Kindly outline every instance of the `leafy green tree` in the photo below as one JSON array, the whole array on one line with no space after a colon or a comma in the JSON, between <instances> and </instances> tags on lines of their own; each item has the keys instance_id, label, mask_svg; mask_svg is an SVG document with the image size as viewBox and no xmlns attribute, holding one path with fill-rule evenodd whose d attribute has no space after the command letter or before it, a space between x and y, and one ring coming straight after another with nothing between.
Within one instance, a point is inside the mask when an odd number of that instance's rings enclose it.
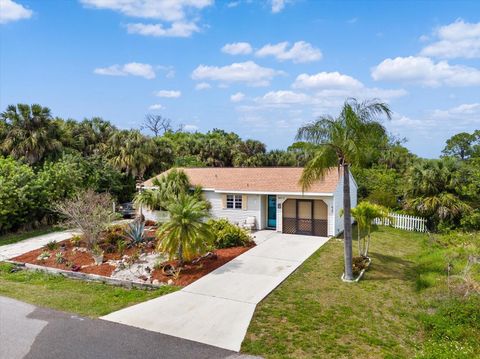
<instances>
[{"instance_id":1,"label":"leafy green tree","mask_svg":"<svg viewBox=\"0 0 480 359\"><path fill-rule=\"evenodd\" d=\"M474 150L473 146L476 142L480 140L475 133L471 134L463 132L456 134L446 141L446 146L442 151L443 155L456 157L463 161L467 159L472 155Z\"/></svg>"},{"instance_id":2,"label":"leafy green tree","mask_svg":"<svg viewBox=\"0 0 480 359\"><path fill-rule=\"evenodd\" d=\"M343 174L343 189L345 266L344 279L353 281L352 264L352 238L351 215L350 184L350 166L365 163L365 154L370 152L370 148L378 142L378 138L383 138L386 134L384 127L379 122L381 115L391 118L391 112L388 105L375 100L371 101L359 102L355 99L348 99L344 104L338 117L323 116L316 121L300 128L297 133L297 140L302 140L309 143L313 150L312 158L305 166L301 179L302 186L306 190L316 181L323 178L333 167L338 167Z\"/></svg>"},{"instance_id":3,"label":"leafy green tree","mask_svg":"<svg viewBox=\"0 0 480 359\"><path fill-rule=\"evenodd\" d=\"M10 157L4 158L0 156L0 233L17 229L22 226L33 227L37 219L34 215L37 208L45 205L41 202L38 194L41 189L36 180L34 172L30 166L21 163Z\"/></svg>"},{"instance_id":4,"label":"leafy green tree","mask_svg":"<svg viewBox=\"0 0 480 359\"><path fill-rule=\"evenodd\" d=\"M197 199L196 197L186 194L181 194L176 201L169 204L167 208L169 213L169 220L161 226L157 233L159 251L167 252L172 259L175 255L181 268L184 264L184 260L192 260L195 256L205 253L214 241L214 236L210 226L204 221L209 215L208 209L205 202Z\"/></svg>"},{"instance_id":5,"label":"leafy green tree","mask_svg":"<svg viewBox=\"0 0 480 359\"><path fill-rule=\"evenodd\" d=\"M34 104L30 106L26 104L18 104L17 106L11 105L0 115L2 126L1 150L16 159L20 159L31 165L35 164L43 160L46 156L58 154L62 147L61 143L58 138L58 129L51 117L50 109Z\"/></svg>"}]
</instances>

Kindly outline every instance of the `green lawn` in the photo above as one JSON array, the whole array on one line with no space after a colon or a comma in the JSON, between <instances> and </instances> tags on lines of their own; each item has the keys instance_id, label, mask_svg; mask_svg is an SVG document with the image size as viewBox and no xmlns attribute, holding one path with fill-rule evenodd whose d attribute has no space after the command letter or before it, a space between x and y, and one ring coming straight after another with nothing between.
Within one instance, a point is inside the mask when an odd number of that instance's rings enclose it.
<instances>
[{"instance_id":1,"label":"green lawn","mask_svg":"<svg viewBox=\"0 0 480 359\"><path fill-rule=\"evenodd\" d=\"M331 240L312 256L290 277L258 306L242 347L242 352L260 355L270 358L411 358L417 356L427 358L472 358L480 347L480 299L476 296L464 301L446 297L445 254L443 250L428 244L427 235L385 228L373 233L371 248L372 264L362 281L357 284L346 284L339 281L343 268L343 243L335 239Z\"/></svg>"},{"instance_id":2,"label":"green lawn","mask_svg":"<svg viewBox=\"0 0 480 359\"><path fill-rule=\"evenodd\" d=\"M9 233L4 235L0 235L0 246L14 243L30 238L50 233L65 230L60 227L53 226L51 227L36 229L31 231L25 232L13 233Z\"/></svg>"},{"instance_id":3,"label":"green lawn","mask_svg":"<svg viewBox=\"0 0 480 359\"><path fill-rule=\"evenodd\" d=\"M40 306L78 314L83 316L96 317L101 316L128 306L176 291L178 287L168 286L162 287L154 291L122 288L109 285L65 278L61 276L29 271L10 272L13 266L6 263L0 263L0 295L10 297Z\"/></svg>"}]
</instances>

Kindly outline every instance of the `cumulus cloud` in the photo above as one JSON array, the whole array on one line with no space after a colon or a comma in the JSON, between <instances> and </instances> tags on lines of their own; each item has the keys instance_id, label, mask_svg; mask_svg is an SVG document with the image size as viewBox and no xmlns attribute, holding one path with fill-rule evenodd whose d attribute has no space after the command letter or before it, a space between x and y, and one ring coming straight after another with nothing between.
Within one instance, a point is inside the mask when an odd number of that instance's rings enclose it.
<instances>
[{"instance_id":1,"label":"cumulus cloud","mask_svg":"<svg viewBox=\"0 0 480 359\"><path fill-rule=\"evenodd\" d=\"M227 44L222 47L222 52L232 55L242 55L249 54L253 51L251 45L247 42L238 42L236 43L231 43Z\"/></svg>"},{"instance_id":2,"label":"cumulus cloud","mask_svg":"<svg viewBox=\"0 0 480 359\"><path fill-rule=\"evenodd\" d=\"M359 88L363 86L361 82L354 78L350 76L342 74L338 72L320 72L316 74L310 75L305 73L298 75L295 81L292 86L295 88L328 88L333 89L343 88L350 89L355 88Z\"/></svg>"},{"instance_id":3,"label":"cumulus cloud","mask_svg":"<svg viewBox=\"0 0 480 359\"><path fill-rule=\"evenodd\" d=\"M163 105L159 104L154 104L150 106L149 105L149 110L162 110L166 108Z\"/></svg>"},{"instance_id":4,"label":"cumulus cloud","mask_svg":"<svg viewBox=\"0 0 480 359\"><path fill-rule=\"evenodd\" d=\"M29 18L33 15L33 11L24 7L24 6L11 0L0 0L0 24L5 24L7 23Z\"/></svg>"},{"instance_id":5,"label":"cumulus cloud","mask_svg":"<svg viewBox=\"0 0 480 359\"><path fill-rule=\"evenodd\" d=\"M238 93L233 94L230 96L230 100L233 102L240 102L245 98L245 94L241 92L236 92Z\"/></svg>"},{"instance_id":6,"label":"cumulus cloud","mask_svg":"<svg viewBox=\"0 0 480 359\"><path fill-rule=\"evenodd\" d=\"M94 74L113 76L127 76L129 75L142 77L148 79L154 79L156 76L155 72L153 68L150 64L146 64L134 62L123 65L116 64L108 67L94 69Z\"/></svg>"},{"instance_id":7,"label":"cumulus cloud","mask_svg":"<svg viewBox=\"0 0 480 359\"><path fill-rule=\"evenodd\" d=\"M272 0L270 1L271 5L271 9L272 13L278 13L282 11L285 8L286 4L290 2L289 0Z\"/></svg>"},{"instance_id":8,"label":"cumulus cloud","mask_svg":"<svg viewBox=\"0 0 480 359\"><path fill-rule=\"evenodd\" d=\"M193 71L191 76L195 80L206 80L217 81L223 83L244 83L251 86L267 86L274 77L284 73L270 68L260 66L251 61L246 61L248 62L236 63L221 67L214 66L200 65Z\"/></svg>"},{"instance_id":9,"label":"cumulus cloud","mask_svg":"<svg viewBox=\"0 0 480 359\"><path fill-rule=\"evenodd\" d=\"M155 24L133 23L127 24L127 32L131 34L137 34L145 36L162 37L189 37L195 32L199 32L200 30L196 24L191 22L176 22L169 27L165 27L161 24Z\"/></svg>"},{"instance_id":10,"label":"cumulus cloud","mask_svg":"<svg viewBox=\"0 0 480 359\"><path fill-rule=\"evenodd\" d=\"M291 60L295 63L303 63L317 61L321 59L322 55L321 51L317 48L313 47L310 43L303 41L296 42L289 48L289 42L281 42L277 44L268 44L256 51L255 55L258 57L263 57L272 56L281 61Z\"/></svg>"},{"instance_id":11,"label":"cumulus cloud","mask_svg":"<svg viewBox=\"0 0 480 359\"><path fill-rule=\"evenodd\" d=\"M450 24L439 28L434 32L438 40L423 48L420 55L427 56L445 58L480 58L480 22L476 23L467 23L460 19Z\"/></svg>"},{"instance_id":12,"label":"cumulus cloud","mask_svg":"<svg viewBox=\"0 0 480 359\"><path fill-rule=\"evenodd\" d=\"M193 13L213 4L213 0L181 0L169 1L147 0L80 0L86 7L111 10L119 12L127 16L162 21L163 23L148 24L144 23L139 23L127 24L127 29L129 33L147 36L166 37L186 37L191 36L194 32L198 32L199 28L196 24L197 17Z\"/></svg>"},{"instance_id":13,"label":"cumulus cloud","mask_svg":"<svg viewBox=\"0 0 480 359\"><path fill-rule=\"evenodd\" d=\"M181 91L175 90L159 90L161 91L158 91L154 94L158 97L165 98L179 98L181 95Z\"/></svg>"},{"instance_id":14,"label":"cumulus cloud","mask_svg":"<svg viewBox=\"0 0 480 359\"><path fill-rule=\"evenodd\" d=\"M446 61L441 61L436 63L429 58L425 57L420 57L410 56L408 57L387 58L378 65L373 68L371 74L374 80L379 80L396 81L418 83L427 86L438 86L442 85L453 86L476 86L480 85L480 70L475 68L461 65L451 65Z\"/></svg>"},{"instance_id":15,"label":"cumulus cloud","mask_svg":"<svg viewBox=\"0 0 480 359\"><path fill-rule=\"evenodd\" d=\"M211 88L211 85L209 83L205 82L200 82L202 83L198 83L195 87L196 90L203 90Z\"/></svg>"},{"instance_id":16,"label":"cumulus cloud","mask_svg":"<svg viewBox=\"0 0 480 359\"><path fill-rule=\"evenodd\" d=\"M287 90L280 90L278 91L271 91L260 97L255 100L260 104L273 105L298 104L304 104L312 101L308 95Z\"/></svg>"},{"instance_id":17,"label":"cumulus cloud","mask_svg":"<svg viewBox=\"0 0 480 359\"><path fill-rule=\"evenodd\" d=\"M438 109L433 111L431 117L435 119L441 119L454 120L457 122L462 122L471 124L476 123L480 123L480 103L471 103L469 104L462 104L458 106L449 109L443 110Z\"/></svg>"}]
</instances>

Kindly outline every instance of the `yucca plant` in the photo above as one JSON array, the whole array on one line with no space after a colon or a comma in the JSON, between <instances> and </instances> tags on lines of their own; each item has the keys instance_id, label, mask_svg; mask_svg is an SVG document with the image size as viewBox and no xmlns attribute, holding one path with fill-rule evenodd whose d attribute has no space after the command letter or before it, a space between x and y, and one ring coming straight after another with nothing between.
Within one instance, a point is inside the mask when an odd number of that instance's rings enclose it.
<instances>
[{"instance_id":1,"label":"yucca plant","mask_svg":"<svg viewBox=\"0 0 480 359\"><path fill-rule=\"evenodd\" d=\"M140 243L144 241L145 236L144 235L144 229L145 227L144 222L136 220L128 224L128 226L125 230L126 237L130 239L131 243L132 246Z\"/></svg>"}]
</instances>

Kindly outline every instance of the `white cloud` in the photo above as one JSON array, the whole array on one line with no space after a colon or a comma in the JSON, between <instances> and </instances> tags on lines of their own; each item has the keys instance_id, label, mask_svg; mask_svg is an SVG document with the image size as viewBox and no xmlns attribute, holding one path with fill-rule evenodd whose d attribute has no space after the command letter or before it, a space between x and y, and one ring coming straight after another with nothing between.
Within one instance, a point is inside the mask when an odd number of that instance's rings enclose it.
<instances>
[{"instance_id":1,"label":"white cloud","mask_svg":"<svg viewBox=\"0 0 480 359\"><path fill-rule=\"evenodd\" d=\"M133 17L157 19L168 22L174 22L181 21L185 19L189 10L194 9L200 10L213 4L213 0L176 0L170 1L148 0L80 0L85 6L100 9L105 9L117 11L127 16Z\"/></svg>"},{"instance_id":2,"label":"white cloud","mask_svg":"<svg viewBox=\"0 0 480 359\"><path fill-rule=\"evenodd\" d=\"M317 61L321 59L322 55L321 51L317 48L313 47L310 43L303 41L298 41L293 44L293 46L288 49L289 43L287 42L281 42L277 44L268 44L256 51L255 56L260 57L272 56L281 61L290 60L296 63L301 63Z\"/></svg>"},{"instance_id":3,"label":"white cloud","mask_svg":"<svg viewBox=\"0 0 480 359\"><path fill-rule=\"evenodd\" d=\"M192 78L195 80L207 80L218 81L224 83L230 83L234 82L245 83L252 86L267 86L274 77L283 73L283 72L257 65L255 62L247 61L248 62L236 63L221 67L214 66L200 65L192 72Z\"/></svg>"},{"instance_id":4,"label":"white cloud","mask_svg":"<svg viewBox=\"0 0 480 359\"><path fill-rule=\"evenodd\" d=\"M210 89L211 87L211 85L209 83L205 82L200 82L202 83L198 83L195 87L196 90L201 90Z\"/></svg>"},{"instance_id":5,"label":"white cloud","mask_svg":"<svg viewBox=\"0 0 480 359\"><path fill-rule=\"evenodd\" d=\"M435 34L438 38L438 40L422 49L421 55L426 56L430 56L444 58L480 58L480 22L476 23L467 23L460 19L450 24L439 28L435 32Z\"/></svg>"},{"instance_id":6,"label":"white cloud","mask_svg":"<svg viewBox=\"0 0 480 359\"><path fill-rule=\"evenodd\" d=\"M241 92L238 92L230 96L230 100L233 102L240 102L245 98L245 94Z\"/></svg>"},{"instance_id":7,"label":"white cloud","mask_svg":"<svg viewBox=\"0 0 480 359\"><path fill-rule=\"evenodd\" d=\"M24 7L24 6L11 0L0 0L0 24L5 24L7 23L29 18L33 15L33 11Z\"/></svg>"},{"instance_id":8,"label":"white cloud","mask_svg":"<svg viewBox=\"0 0 480 359\"><path fill-rule=\"evenodd\" d=\"M305 94L286 90L282 90L278 91L271 91L267 93L263 96L256 99L258 103L267 105L294 104L304 104L310 102L311 100L309 96Z\"/></svg>"},{"instance_id":9,"label":"white cloud","mask_svg":"<svg viewBox=\"0 0 480 359\"><path fill-rule=\"evenodd\" d=\"M472 103L470 104L462 104L458 106L445 110L440 110L438 109L433 111L431 117L437 119L441 119L454 120L457 122L467 122L471 124L476 123L480 123L480 103Z\"/></svg>"},{"instance_id":10,"label":"white cloud","mask_svg":"<svg viewBox=\"0 0 480 359\"><path fill-rule=\"evenodd\" d=\"M129 75L143 77L147 79L154 79L156 76L155 72L153 68L150 64L146 64L133 62L132 63L128 63L122 66L116 64L108 67L102 68L98 68L94 69L94 73L99 75L120 76L125 76Z\"/></svg>"},{"instance_id":11,"label":"white cloud","mask_svg":"<svg viewBox=\"0 0 480 359\"><path fill-rule=\"evenodd\" d=\"M167 98L179 98L181 95L181 91L173 90L159 90L161 91L158 91L154 94L158 97Z\"/></svg>"},{"instance_id":12,"label":"white cloud","mask_svg":"<svg viewBox=\"0 0 480 359\"><path fill-rule=\"evenodd\" d=\"M372 76L374 80L385 80L418 83L427 86L438 86L442 85L453 86L480 86L480 70L474 68L461 65L450 65L447 61L442 61L435 63L430 58L409 56L410 57L398 57L394 59L388 58L372 69Z\"/></svg>"},{"instance_id":13,"label":"white cloud","mask_svg":"<svg viewBox=\"0 0 480 359\"><path fill-rule=\"evenodd\" d=\"M127 32L131 34L137 34L145 36L164 37L187 37L191 36L195 32L199 32L200 30L196 24L192 22L174 22L171 26L167 28L160 24L155 24L133 23L127 24Z\"/></svg>"},{"instance_id":14,"label":"white cloud","mask_svg":"<svg viewBox=\"0 0 480 359\"><path fill-rule=\"evenodd\" d=\"M227 44L222 47L222 52L232 55L242 55L249 54L253 51L251 45L247 42L238 42L236 43L231 43Z\"/></svg>"},{"instance_id":15,"label":"white cloud","mask_svg":"<svg viewBox=\"0 0 480 359\"><path fill-rule=\"evenodd\" d=\"M138 34L146 36L165 37L189 37L194 33L200 31L196 23L199 20L195 13L213 4L213 0L166 0L162 1L158 0L80 0L86 7L90 7L98 9L106 9L116 11L130 17L159 20L165 23L148 24L144 23L133 23L127 24L127 32L134 34Z\"/></svg>"},{"instance_id":16,"label":"white cloud","mask_svg":"<svg viewBox=\"0 0 480 359\"><path fill-rule=\"evenodd\" d=\"M338 72L320 72L313 75L309 75L305 73L298 75L295 81L292 86L295 88L323 88L336 89L347 88L345 89L359 88L363 86L361 82L354 78L350 76L342 74Z\"/></svg>"},{"instance_id":17,"label":"white cloud","mask_svg":"<svg viewBox=\"0 0 480 359\"><path fill-rule=\"evenodd\" d=\"M149 105L149 110L162 110L166 108L163 105L159 104L154 104L150 106Z\"/></svg>"},{"instance_id":18,"label":"white cloud","mask_svg":"<svg viewBox=\"0 0 480 359\"><path fill-rule=\"evenodd\" d=\"M271 0L271 9L272 13L278 13L282 11L285 8L286 4L290 2L289 0Z\"/></svg>"}]
</instances>

